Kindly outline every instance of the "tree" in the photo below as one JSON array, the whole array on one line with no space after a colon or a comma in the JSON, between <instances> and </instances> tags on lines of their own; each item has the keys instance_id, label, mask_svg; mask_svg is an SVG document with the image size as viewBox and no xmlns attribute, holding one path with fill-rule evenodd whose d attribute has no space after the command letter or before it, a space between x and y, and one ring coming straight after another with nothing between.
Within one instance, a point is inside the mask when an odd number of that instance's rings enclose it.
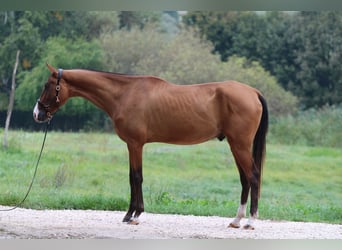
<instances>
[{"instance_id":1,"label":"tree","mask_svg":"<svg viewBox=\"0 0 342 250\"><path fill-rule=\"evenodd\" d=\"M158 23L160 20L161 16L161 12L145 11L140 12L132 11L121 11L118 16L120 24L119 28L122 29L130 30L133 28L137 28L142 29L148 24L154 23Z\"/></svg>"},{"instance_id":2,"label":"tree","mask_svg":"<svg viewBox=\"0 0 342 250\"><path fill-rule=\"evenodd\" d=\"M10 85L8 84L11 80L13 68L12 62L16 55L17 50L23 51L21 53L21 60L18 66L19 68L23 68L24 70L31 69L32 67L37 61L40 55L40 50L42 43L39 35L38 28L34 27L27 19L22 17L22 12L11 12L7 14L7 21L0 25L0 33L4 32L7 35L1 36L0 45L0 56L2 59L0 65L0 84L1 88L0 91L7 96L10 91Z\"/></svg>"},{"instance_id":3,"label":"tree","mask_svg":"<svg viewBox=\"0 0 342 250\"><path fill-rule=\"evenodd\" d=\"M297 69L294 81L289 84L288 88L301 98L306 107L310 107L337 104L342 102L342 69L340 66L342 59L342 13L338 12L302 12L295 16L294 22L298 25L293 24L288 32L288 36L291 34L296 41L297 47L295 59L295 64Z\"/></svg>"},{"instance_id":4,"label":"tree","mask_svg":"<svg viewBox=\"0 0 342 250\"><path fill-rule=\"evenodd\" d=\"M342 103L342 69L338 66L342 56L342 16L340 12L322 11L324 12L297 12L293 13L281 12L268 12L261 14L253 12L189 12L183 19L187 26L195 26L203 37L211 41L214 46L214 52L219 52L223 61L229 60L231 56L236 55L244 57L252 61L256 60L260 62L263 67L276 77L285 89L289 90L300 98L302 106L306 108L318 106L337 104Z\"/></svg>"},{"instance_id":5,"label":"tree","mask_svg":"<svg viewBox=\"0 0 342 250\"><path fill-rule=\"evenodd\" d=\"M16 86L15 77L16 79L16 74L19 62L19 60L20 50L18 50L16 54L16 58L13 71L12 79L12 83L10 96L9 103L6 120L5 126L4 135L3 147L6 148L8 147L8 143L7 139L8 131L10 123L12 113L14 104L14 99Z\"/></svg>"},{"instance_id":6,"label":"tree","mask_svg":"<svg viewBox=\"0 0 342 250\"><path fill-rule=\"evenodd\" d=\"M235 12L197 11L195 12L189 12L183 17L183 21L185 25L197 28L202 37L211 41L214 47L213 52L217 52L221 55L221 59L224 61L228 59L228 57L233 55L233 51L230 49L234 48L234 42L233 38L236 33L238 22L238 17L239 13Z\"/></svg>"},{"instance_id":7,"label":"tree","mask_svg":"<svg viewBox=\"0 0 342 250\"><path fill-rule=\"evenodd\" d=\"M287 38L285 33L289 26L290 19L291 15L283 12L267 12L264 14L258 14L255 12L189 12L183 19L187 26L197 27L201 35L212 42L214 46L214 53L218 52L221 56L222 61L227 61L229 57L235 55L245 57L252 61L256 60L260 62L264 68L276 76L281 83L287 82L288 75L286 69L292 65L294 61L292 49L292 45Z\"/></svg>"},{"instance_id":8,"label":"tree","mask_svg":"<svg viewBox=\"0 0 342 250\"><path fill-rule=\"evenodd\" d=\"M0 95L1 99L0 108L4 109L7 106L10 89L9 83L11 80L12 64L10 63L15 56L16 50L21 50L21 60L18 67L24 71L31 71L41 60L43 48L47 40L51 37L62 37L67 39L76 43L82 40L91 41L104 31L111 32L119 28L117 12L98 12L94 11L90 12L78 11L12 11L10 12L0 12L0 26L0 56L2 59L0 63ZM20 85L21 81L18 81L18 86ZM66 55L65 60L69 57Z\"/></svg>"},{"instance_id":9,"label":"tree","mask_svg":"<svg viewBox=\"0 0 342 250\"><path fill-rule=\"evenodd\" d=\"M148 74L156 75L178 84L190 84L207 82L220 80L219 71L221 63L219 56L211 53L212 47L211 43L198 37L192 30L183 30L171 39L165 39L164 35L158 35L163 43L159 50L156 50L154 54L149 54L141 58L134 68L134 72ZM148 32L152 33L153 31Z\"/></svg>"},{"instance_id":10,"label":"tree","mask_svg":"<svg viewBox=\"0 0 342 250\"><path fill-rule=\"evenodd\" d=\"M115 32L102 34L99 39L102 49L106 52L104 56L104 70L106 71L129 74L139 73L135 68L138 63L144 58L158 56L158 53L162 48L167 38L165 34L161 34L153 25L142 30L136 27L129 31L122 29Z\"/></svg>"}]
</instances>

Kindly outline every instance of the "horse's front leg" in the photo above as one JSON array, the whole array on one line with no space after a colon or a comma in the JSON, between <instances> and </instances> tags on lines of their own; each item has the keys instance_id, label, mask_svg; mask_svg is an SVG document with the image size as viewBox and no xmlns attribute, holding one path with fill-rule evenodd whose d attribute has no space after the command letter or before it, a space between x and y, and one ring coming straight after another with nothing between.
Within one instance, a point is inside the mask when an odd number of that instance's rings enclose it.
<instances>
[{"instance_id":1,"label":"horse's front leg","mask_svg":"<svg viewBox=\"0 0 342 250\"><path fill-rule=\"evenodd\" d=\"M144 211L144 207L142 189L143 176L142 171L142 146L132 145L128 144L129 155L130 169L129 175L131 192L131 196L130 205L128 211L123 220L123 222L127 222L130 224L139 224L138 216Z\"/></svg>"}]
</instances>

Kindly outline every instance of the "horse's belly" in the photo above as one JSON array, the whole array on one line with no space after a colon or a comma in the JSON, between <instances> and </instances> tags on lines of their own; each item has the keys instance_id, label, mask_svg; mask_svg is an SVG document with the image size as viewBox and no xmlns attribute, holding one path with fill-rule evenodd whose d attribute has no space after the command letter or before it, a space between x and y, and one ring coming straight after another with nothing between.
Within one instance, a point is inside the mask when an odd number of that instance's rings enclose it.
<instances>
[{"instance_id":1,"label":"horse's belly","mask_svg":"<svg viewBox=\"0 0 342 250\"><path fill-rule=\"evenodd\" d=\"M150 131L148 141L152 142L163 142L168 143L185 145L201 143L213 138L217 137L220 132L217 125L214 123L200 121L194 122L196 121L184 121L178 123L170 122L166 124L158 126L153 126L154 128Z\"/></svg>"},{"instance_id":2,"label":"horse's belly","mask_svg":"<svg viewBox=\"0 0 342 250\"><path fill-rule=\"evenodd\" d=\"M215 91L202 91L196 88L196 92L184 92L183 87L181 92L161 97L159 96L157 100L150 106L148 111L145 116L148 122L148 140L162 142L177 144L194 144L203 142L216 137L221 133L220 107L215 95Z\"/></svg>"}]
</instances>

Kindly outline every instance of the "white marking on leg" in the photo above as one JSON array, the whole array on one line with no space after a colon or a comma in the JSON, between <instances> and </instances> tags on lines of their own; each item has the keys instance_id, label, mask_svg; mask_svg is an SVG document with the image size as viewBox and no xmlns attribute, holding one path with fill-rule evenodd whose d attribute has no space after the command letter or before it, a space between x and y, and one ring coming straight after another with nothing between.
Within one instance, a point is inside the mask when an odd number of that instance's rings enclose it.
<instances>
[{"instance_id":1,"label":"white marking on leg","mask_svg":"<svg viewBox=\"0 0 342 250\"><path fill-rule=\"evenodd\" d=\"M246 213L246 209L247 205L245 204L240 204L239 208L238 209L237 214L234 220L229 225L229 227L238 228L240 227L240 223L241 219L245 217Z\"/></svg>"},{"instance_id":2,"label":"white marking on leg","mask_svg":"<svg viewBox=\"0 0 342 250\"><path fill-rule=\"evenodd\" d=\"M256 218L257 220L258 214L258 210L255 215L251 216L253 215L250 216L247 223L244 227L244 229L248 229L253 230L255 229L254 225Z\"/></svg>"},{"instance_id":3,"label":"white marking on leg","mask_svg":"<svg viewBox=\"0 0 342 250\"><path fill-rule=\"evenodd\" d=\"M246 210L247 204L241 204L238 209L237 216L237 217L242 218L246 216Z\"/></svg>"}]
</instances>

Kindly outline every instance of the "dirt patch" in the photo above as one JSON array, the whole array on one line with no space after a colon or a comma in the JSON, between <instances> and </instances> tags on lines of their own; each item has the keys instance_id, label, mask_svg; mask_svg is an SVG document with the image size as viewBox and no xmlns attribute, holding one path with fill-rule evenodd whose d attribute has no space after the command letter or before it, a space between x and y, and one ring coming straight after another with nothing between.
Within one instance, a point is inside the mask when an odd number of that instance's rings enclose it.
<instances>
[{"instance_id":1,"label":"dirt patch","mask_svg":"<svg viewBox=\"0 0 342 250\"><path fill-rule=\"evenodd\" d=\"M17 209L9 212L0 212L0 239L10 239L14 238L25 239L37 238L50 239L57 239L74 238L79 239L88 238L141 239L187 239L191 238L200 239L230 238L255 239L342 239L342 225L319 223L312 223L260 220L256 221L255 225L256 229L252 231L240 229L226 228L232 218L228 218L212 216L208 217L202 216L191 216L142 213L139 225L130 225L121 222L125 214L124 212L109 211L77 210L43 210ZM248 221L243 219L242 225Z\"/></svg>"}]
</instances>

